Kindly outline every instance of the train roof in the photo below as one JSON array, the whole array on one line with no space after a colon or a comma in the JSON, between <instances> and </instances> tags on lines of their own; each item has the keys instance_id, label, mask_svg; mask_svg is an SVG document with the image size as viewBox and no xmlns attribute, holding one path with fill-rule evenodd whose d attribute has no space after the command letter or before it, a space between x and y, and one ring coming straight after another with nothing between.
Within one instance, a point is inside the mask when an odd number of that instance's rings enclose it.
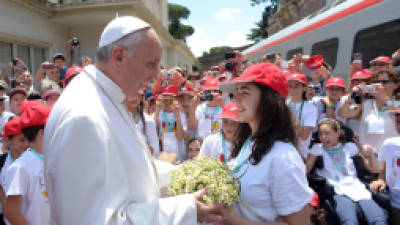
<instances>
[{"instance_id":1,"label":"train roof","mask_svg":"<svg viewBox=\"0 0 400 225\"><path fill-rule=\"evenodd\" d=\"M267 38L259 42L244 50L242 53L247 56L251 55L275 45L286 41L320 27L335 21L351 14L359 11L370 6L383 1L384 0L338 0L332 4L327 6L291 25L281 30Z\"/></svg>"}]
</instances>

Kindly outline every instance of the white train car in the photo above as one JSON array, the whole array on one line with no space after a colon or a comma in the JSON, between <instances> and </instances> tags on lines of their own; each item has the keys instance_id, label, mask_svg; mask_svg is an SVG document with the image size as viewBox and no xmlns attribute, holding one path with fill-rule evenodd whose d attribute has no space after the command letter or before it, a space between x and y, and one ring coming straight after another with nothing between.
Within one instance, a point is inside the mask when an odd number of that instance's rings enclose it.
<instances>
[{"instance_id":1,"label":"white train car","mask_svg":"<svg viewBox=\"0 0 400 225\"><path fill-rule=\"evenodd\" d=\"M332 75L346 78L352 58L354 53L361 52L364 67L368 69L370 60L380 55L385 55L390 56L396 50L400 48L400 0L338 0L333 4L324 8L292 25L285 28L252 46L242 52L251 62L258 62L264 54L279 53L283 59L289 59L295 54L300 53L307 55L322 54L324 58L333 68Z\"/></svg>"}]
</instances>

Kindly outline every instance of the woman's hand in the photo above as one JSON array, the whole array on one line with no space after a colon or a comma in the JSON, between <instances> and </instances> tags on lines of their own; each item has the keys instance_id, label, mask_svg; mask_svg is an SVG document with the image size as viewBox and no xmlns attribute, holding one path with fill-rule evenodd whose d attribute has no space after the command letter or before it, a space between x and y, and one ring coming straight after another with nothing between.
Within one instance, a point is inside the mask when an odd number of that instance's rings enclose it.
<instances>
[{"instance_id":1,"label":"woman's hand","mask_svg":"<svg viewBox=\"0 0 400 225\"><path fill-rule=\"evenodd\" d=\"M237 222L239 222L241 218L237 215L232 206L224 206L219 209L219 215L220 215L222 219L221 223L224 225L226 225L241 224Z\"/></svg>"},{"instance_id":2,"label":"woman's hand","mask_svg":"<svg viewBox=\"0 0 400 225\"><path fill-rule=\"evenodd\" d=\"M369 186L371 191L375 193L379 192L383 192L383 191L386 187L386 182L384 180L380 179L379 178L378 180L371 182Z\"/></svg>"}]
</instances>

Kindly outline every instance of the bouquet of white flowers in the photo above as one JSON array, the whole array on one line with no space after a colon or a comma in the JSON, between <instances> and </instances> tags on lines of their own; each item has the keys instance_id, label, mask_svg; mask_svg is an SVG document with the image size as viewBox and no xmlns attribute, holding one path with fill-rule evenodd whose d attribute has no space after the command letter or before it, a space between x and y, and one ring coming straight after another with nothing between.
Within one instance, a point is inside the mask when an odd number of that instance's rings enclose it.
<instances>
[{"instance_id":1,"label":"bouquet of white flowers","mask_svg":"<svg viewBox=\"0 0 400 225\"><path fill-rule=\"evenodd\" d=\"M193 160L189 160L179 165L178 169L172 171L171 179L167 188L168 190L168 194L172 196L188 193L192 193L202 189L207 186L208 190L208 194L203 197L203 201L208 204L217 203L223 203L230 205L238 201L239 197L240 185L238 181L234 178L230 169L215 158L200 156Z\"/></svg>"}]
</instances>

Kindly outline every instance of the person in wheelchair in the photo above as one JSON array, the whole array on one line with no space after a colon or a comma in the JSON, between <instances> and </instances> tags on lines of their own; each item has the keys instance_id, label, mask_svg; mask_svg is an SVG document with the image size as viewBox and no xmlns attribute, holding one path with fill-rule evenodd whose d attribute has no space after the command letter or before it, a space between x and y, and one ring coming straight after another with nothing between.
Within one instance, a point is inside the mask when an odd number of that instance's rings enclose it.
<instances>
[{"instance_id":1,"label":"person in wheelchair","mask_svg":"<svg viewBox=\"0 0 400 225\"><path fill-rule=\"evenodd\" d=\"M360 180L357 175L357 172L352 157L358 155L362 158L366 168L373 173L378 171L377 161L373 149L368 146L362 146L361 150L352 142L346 142L346 138L340 126L339 122L333 119L325 118L318 123L317 128L318 137L321 142L313 145L306 163L308 173L313 168L319 156L322 157L324 166L320 169L316 168L316 174L326 179L327 183L333 186L334 192L332 199L333 203L333 208L339 220L342 225L359 225L357 214L357 204L359 205L368 224L381 225L387 224L387 220L383 210L372 198L372 194Z\"/></svg>"}]
</instances>

